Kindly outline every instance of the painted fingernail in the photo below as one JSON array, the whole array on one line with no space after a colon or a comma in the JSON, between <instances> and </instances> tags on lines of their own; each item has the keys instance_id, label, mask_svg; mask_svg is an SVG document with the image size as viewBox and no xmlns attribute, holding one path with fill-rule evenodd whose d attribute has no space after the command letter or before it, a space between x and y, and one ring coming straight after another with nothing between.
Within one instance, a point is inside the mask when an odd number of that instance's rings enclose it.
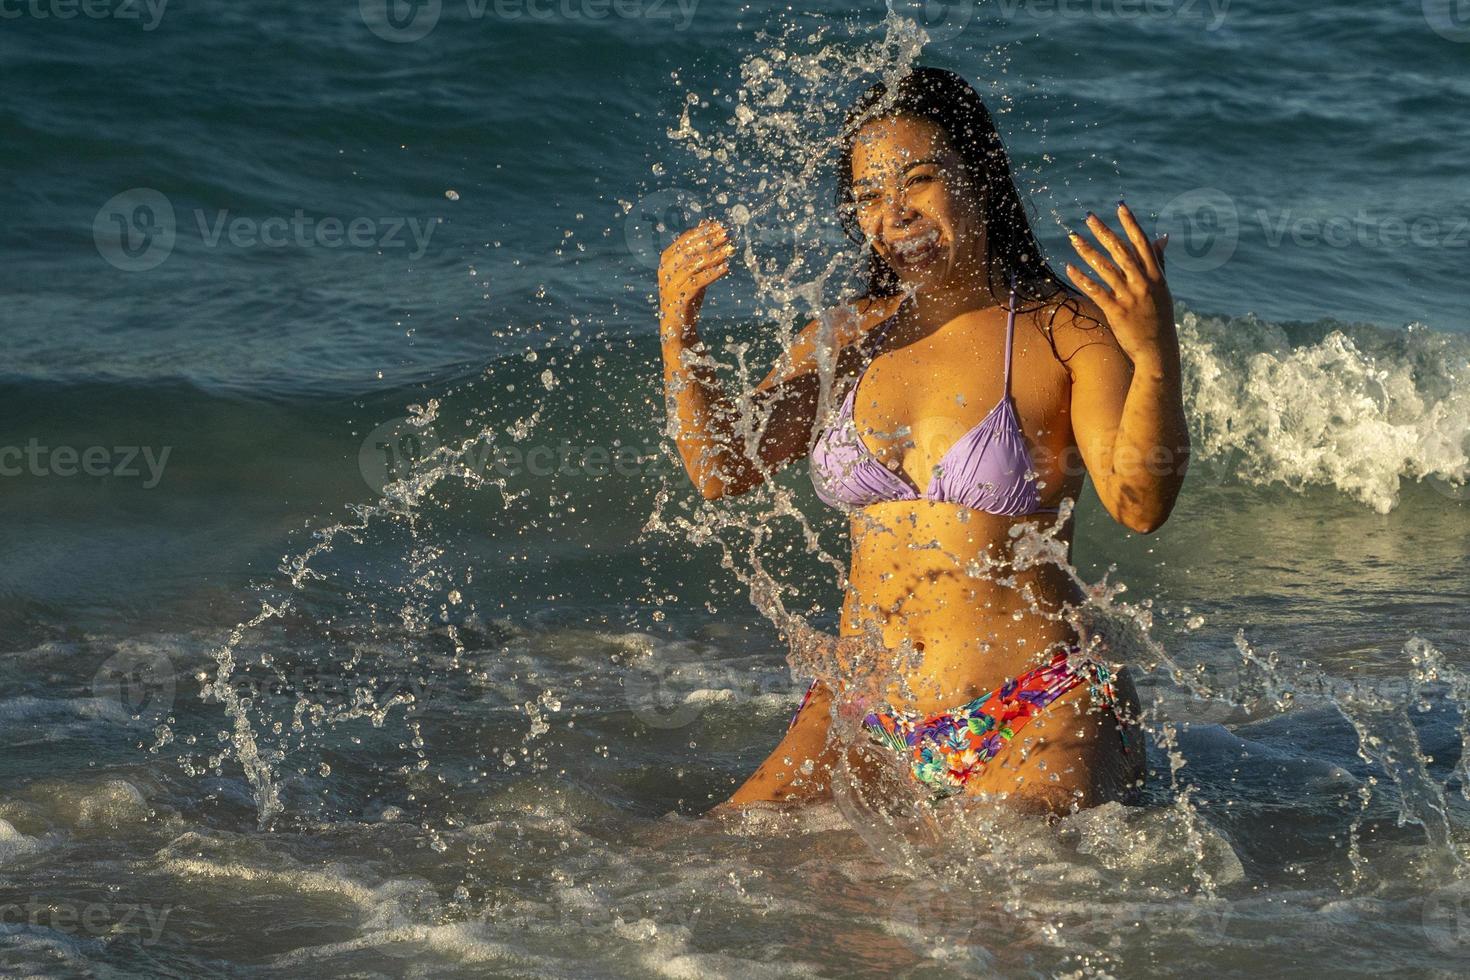
<instances>
[{"instance_id":1,"label":"painted fingernail","mask_svg":"<svg viewBox=\"0 0 1470 980\"><path fill-rule=\"evenodd\" d=\"M1087 215L1087 220L1095 220L1096 217L1094 212L1088 210Z\"/></svg>"}]
</instances>

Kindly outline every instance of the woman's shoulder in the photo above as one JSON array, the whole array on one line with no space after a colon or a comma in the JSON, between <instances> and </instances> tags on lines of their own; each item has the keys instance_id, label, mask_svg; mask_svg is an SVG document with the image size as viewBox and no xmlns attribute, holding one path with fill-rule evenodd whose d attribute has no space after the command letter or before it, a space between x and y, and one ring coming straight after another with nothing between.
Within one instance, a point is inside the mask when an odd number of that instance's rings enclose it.
<instances>
[{"instance_id":1,"label":"woman's shoulder","mask_svg":"<svg viewBox=\"0 0 1470 980\"><path fill-rule=\"evenodd\" d=\"M866 295L845 300L824 310L808 324L804 334L816 335L826 323L832 326L834 340L839 348L846 347L896 315L905 297L901 294L889 296Z\"/></svg>"},{"instance_id":2,"label":"woman's shoulder","mask_svg":"<svg viewBox=\"0 0 1470 980\"><path fill-rule=\"evenodd\" d=\"M1078 352L1091 345L1100 344L1115 348L1117 344L1102 309L1086 295L1076 291L1060 290L1042 300L1032 313L1033 323L1043 332L1058 360L1067 365Z\"/></svg>"},{"instance_id":3,"label":"woman's shoulder","mask_svg":"<svg viewBox=\"0 0 1470 980\"><path fill-rule=\"evenodd\" d=\"M866 295L843 300L820 311L795 335L782 360L761 385L765 388L779 381L798 377L818 369L824 356L838 357L896 314L904 298L902 294L895 296L878 296Z\"/></svg>"}]
</instances>

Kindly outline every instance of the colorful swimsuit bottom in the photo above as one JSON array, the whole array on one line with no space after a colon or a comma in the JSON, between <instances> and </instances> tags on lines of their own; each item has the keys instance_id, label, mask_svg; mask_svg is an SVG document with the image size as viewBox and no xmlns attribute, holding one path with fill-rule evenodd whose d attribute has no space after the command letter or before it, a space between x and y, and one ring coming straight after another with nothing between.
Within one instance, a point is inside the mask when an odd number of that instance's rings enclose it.
<instances>
[{"instance_id":1,"label":"colorful swimsuit bottom","mask_svg":"<svg viewBox=\"0 0 1470 980\"><path fill-rule=\"evenodd\" d=\"M962 792L966 781L977 773L1014 737L1049 705L1084 682L1089 683L1093 701L1112 713L1119 722L1119 736L1124 732L1112 675L1104 665L1081 657L1077 647L1059 651L1048 663L1031 669L993 691L963 705L928 715L894 709L867 713L862 725L872 738L908 759L913 777L933 790L935 801ZM809 700L816 684L814 679L791 721L790 729ZM1073 656L1079 658L1077 667L1070 662Z\"/></svg>"}]
</instances>

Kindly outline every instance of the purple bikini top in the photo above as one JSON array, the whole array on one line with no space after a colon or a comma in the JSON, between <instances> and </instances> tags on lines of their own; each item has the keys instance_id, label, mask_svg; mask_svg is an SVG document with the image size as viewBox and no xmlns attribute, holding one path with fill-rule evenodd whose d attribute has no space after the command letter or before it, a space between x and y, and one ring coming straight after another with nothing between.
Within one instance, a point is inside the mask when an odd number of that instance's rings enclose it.
<instances>
[{"instance_id":1,"label":"purple bikini top","mask_svg":"<svg viewBox=\"0 0 1470 980\"><path fill-rule=\"evenodd\" d=\"M1057 508L1041 508L1032 462L1011 395L1010 381L1015 318L1016 293L1013 281L1009 302L1004 364L1004 386L1001 400L977 425L962 436L941 459L927 491L921 496L904 475L885 466L870 453L856 430L852 411L865 368L851 387L833 425L821 434L810 455L811 478L819 497L830 506L858 508L885 501L925 499L936 502L948 502L999 516L1023 516L1035 513L1057 513ZM896 320L896 316L879 328L876 338Z\"/></svg>"}]
</instances>

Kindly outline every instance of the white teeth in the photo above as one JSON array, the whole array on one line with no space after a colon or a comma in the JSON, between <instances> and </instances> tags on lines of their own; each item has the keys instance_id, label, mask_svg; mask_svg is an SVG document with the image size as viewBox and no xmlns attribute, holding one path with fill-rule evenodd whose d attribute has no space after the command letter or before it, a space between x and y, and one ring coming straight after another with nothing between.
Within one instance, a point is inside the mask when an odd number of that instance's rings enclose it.
<instances>
[{"instance_id":1,"label":"white teeth","mask_svg":"<svg viewBox=\"0 0 1470 980\"><path fill-rule=\"evenodd\" d=\"M905 263L911 263L917 259L922 257L938 244L940 237L939 232L935 230L908 241L893 244L892 248L896 256Z\"/></svg>"}]
</instances>

